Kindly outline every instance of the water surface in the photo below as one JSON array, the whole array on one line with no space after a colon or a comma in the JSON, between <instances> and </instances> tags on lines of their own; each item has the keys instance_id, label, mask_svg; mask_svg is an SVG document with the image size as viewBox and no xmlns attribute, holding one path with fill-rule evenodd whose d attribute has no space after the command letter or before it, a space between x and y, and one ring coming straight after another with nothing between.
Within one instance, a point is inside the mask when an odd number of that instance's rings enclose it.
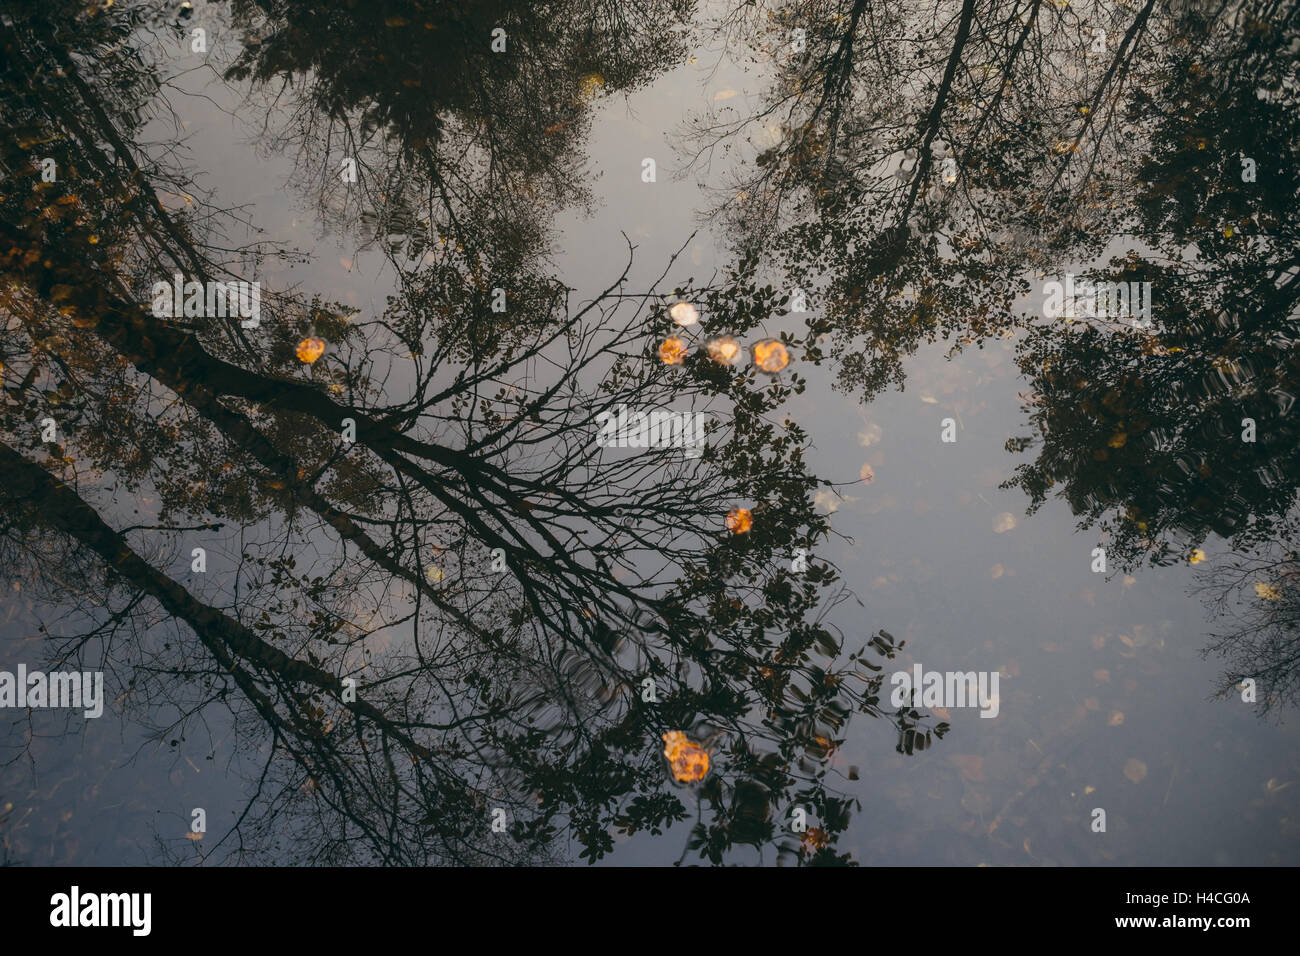
<instances>
[{"instance_id":1,"label":"water surface","mask_svg":"<svg viewBox=\"0 0 1300 956\"><path fill-rule=\"evenodd\" d=\"M71 4L11 3L0 16L4 63L0 257L4 271L0 669L103 672L105 712L10 706L0 713L0 859L9 864L767 864L1261 865L1297 862L1296 418L1297 125L1295 4L705 3L287 2ZM260 282L257 327L226 315L154 315L153 284L182 280ZM998 676L996 714L895 700L890 676L922 669ZM1151 285L1151 315L1050 315L1044 304L1065 275ZM710 423L701 446L603 447L600 413L699 415ZM703 780L674 780L663 744L675 732L709 753ZM790 363L774 375L756 367L751 346L777 338ZM727 334L742 346L736 366L710 361L706 343ZM694 304L701 322L675 327L670 306ZM660 360L670 336L687 347L681 365Z\"/></svg>"}]
</instances>

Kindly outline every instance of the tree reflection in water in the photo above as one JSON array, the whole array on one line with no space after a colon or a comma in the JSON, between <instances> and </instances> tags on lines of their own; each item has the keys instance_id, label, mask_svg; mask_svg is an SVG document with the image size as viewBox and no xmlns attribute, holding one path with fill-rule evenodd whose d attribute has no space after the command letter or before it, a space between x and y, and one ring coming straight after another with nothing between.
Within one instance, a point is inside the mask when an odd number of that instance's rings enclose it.
<instances>
[{"instance_id":1,"label":"tree reflection in water","mask_svg":"<svg viewBox=\"0 0 1300 956\"><path fill-rule=\"evenodd\" d=\"M823 307L807 324L837 362L839 386L869 401L890 384L903 385L903 361L923 343L946 338L957 352L998 336L1017 338L1030 432L1007 443L1009 452L1036 454L1006 482L1028 494L1032 512L1053 496L1065 499L1083 528L1098 528L1113 570L1183 561L1212 534L1224 538L1244 562L1267 566L1293 550L1300 449L1292 407L1300 394L1297 307L1300 127L1295 90L1296 3L1140 3L1110 8L1044 3L873 4L864 0L810 0L783 5L777 18L738 12L722 24L740 41L781 50L784 62L760 109L729 123L699 119L687 136L701 162L743 137L758 145L713 213L728 223L740 254L758 257L790 283L814 290ZM1294 638L1280 604L1260 605L1246 580L1249 615L1267 619L1211 645L1233 662L1223 681L1231 689L1242 674L1258 674L1269 699L1295 700ZM1111 282L1152 282L1154 323L1148 330L1114 318L1044 319L1045 285L1068 272ZM784 42L792 27L814 23L798 53ZM1220 604L1227 574L1205 571Z\"/></svg>"},{"instance_id":2,"label":"tree reflection in water","mask_svg":"<svg viewBox=\"0 0 1300 956\"><path fill-rule=\"evenodd\" d=\"M671 32L681 4L489 5L458 12L424 10L433 41L375 7L237 4L246 44L229 71L290 118L272 145L299 150L297 187L318 193L327 222L381 239L399 282L383 314L366 317L303 290L265 289L258 331L225 319L153 317L146 289L174 271L199 281L241 278L242 264L274 262L281 249L232 243L239 220L200 199L170 144L143 146L145 118L168 109L162 72L137 30L167 37L166 12L149 6L31 8L4 24L6 131L0 253L5 268L4 565L58 619L41 644L45 658L94 660L160 739L228 726L263 762L235 828L203 843L207 858L323 862L522 862L605 855L615 832L655 831L697 814L689 848L717 863L734 845L769 846L806 861L844 862L834 847L857 803L836 789L835 747L855 709L913 728L921 715L881 707L879 653L851 654L825 614L846 597L833 566L814 559L796 573L790 558L832 532L811 501L821 482L806 472L802 429L771 414L803 382L793 374L774 385L696 355L678 369L653 361L653 334L668 305L667 289L630 290L626 271L582 303L546 267L547 219L562 202L579 201L587 73L613 91L638 85L680 56ZM707 409L715 424L698 459L671 445L628 455L594 446L595 415L619 407ZM779 306L779 294L740 273L698 301L740 334ZM710 741L712 771L691 793L670 786L660 737L681 729ZM511 60L486 89L465 37L507 22L514 44L546 46L549 57ZM327 190L341 141L356 158L366 189ZM784 822L796 804L818 823L817 841L793 838ZM724 518L740 502L753 507L753 531L731 536ZM294 351L311 334L328 341L326 357L304 366ZM496 808L505 809L510 839L488 839ZM207 574L185 570L194 547L206 549ZM36 422L54 418L58 440L41 443ZM64 173L42 182L41 156Z\"/></svg>"},{"instance_id":3,"label":"tree reflection in water","mask_svg":"<svg viewBox=\"0 0 1300 956\"><path fill-rule=\"evenodd\" d=\"M1294 703L1295 316L1295 4L1245 3L1229 11L1151 1L1099 11L1041 2L924 4L832 0L695 8L679 0L464 4L237 1L214 64L264 130L259 147L298 160L289 186L333 233L382 250L395 281L386 307L370 316L312 290L265 283L260 329L217 318L154 318L146 290L177 272L194 281L256 280L294 257L271 242L242 242L256 216L203 193L178 134L158 138L176 108L167 62L187 34L166 5L140 1L99 8L53 0L15 6L0 23L4 63L0 258L3 268L2 566L47 620L38 655L107 670L113 698L161 740L203 732L234 739L257 766L236 824L197 847L211 861L518 863L605 857L618 833L657 832L695 820L682 856L721 862L746 845L804 862L849 863L837 845L857 808L838 749L854 711L890 719L903 754L925 749L947 727L914 711L893 712L880 692L891 636L838 633L829 615L852 596L826 561L792 562L834 533L806 461L807 433L776 413L805 384L799 367L831 359L841 387L868 401L904 379L903 361L924 343L947 338L957 350L1014 334L1031 398L1014 476L1033 509L1057 495L1103 536L1116 568L1179 561L1214 533L1235 551L1204 583L1217 607L1262 582L1270 588L1211 649L1258 676L1266 699ZM684 137L703 163L721 147L756 142L714 214L735 242L733 266L699 288L632 282L632 262L582 300L552 264L555 214L591 204L584 150L593 99L641 88L685 59L684 26L700 21L734 49L780 50L763 103L735 123L697 122ZM656 357L679 297L746 344L769 316L787 316L796 284L817 304L806 328L782 340L792 363L774 379L691 352L680 366ZM1043 281L1087 271L1104 280L1152 282L1154 328L1039 317ZM620 408L706 412L713 424L699 458L671 445L621 451L596 444L596 415ZM663 742L677 732L710 750L702 783L672 783ZM328 344L323 358L304 365L294 351L311 336ZM790 833L792 808L806 808L815 829ZM726 516L749 508L749 531L729 533ZM506 810L508 839L490 833L496 808ZM188 571L194 547L207 550L208 572ZM487 45L496 26L509 35L504 55ZM357 183L342 185L343 160L355 160Z\"/></svg>"}]
</instances>

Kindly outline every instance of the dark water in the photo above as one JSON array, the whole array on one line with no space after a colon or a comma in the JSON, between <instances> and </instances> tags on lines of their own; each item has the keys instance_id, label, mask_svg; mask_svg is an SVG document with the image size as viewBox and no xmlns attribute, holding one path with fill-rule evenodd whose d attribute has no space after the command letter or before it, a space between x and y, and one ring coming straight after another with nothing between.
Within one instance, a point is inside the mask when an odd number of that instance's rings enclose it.
<instances>
[{"instance_id":1,"label":"dark water","mask_svg":"<svg viewBox=\"0 0 1300 956\"><path fill-rule=\"evenodd\" d=\"M1295 4L708 3L287 2L72 4L4 4L0 226L3 392L0 408L0 705L7 671L103 673L103 714L8 703L0 714L0 861L10 864L446 863L1289 864L1300 858L1298 451L1298 12ZM154 286L182 280L260 282L257 326L214 314L154 315ZM708 422L702 442L606 448L600 426L620 407ZM1149 308L1057 317L1048 300L1065 275L1149 286ZM996 700L913 703L894 696L892 674L922 670L997 676ZM702 781L674 781L663 738L677 731L709 754ZM753 344L781 339L790 363L772 375L756 368ZM738 365L711 362L704 343L725 334L741 345ZM701 322L678 330L668 311L691 301ZM686 340L683 364L659 360L667 336ZM312 363L295 353L310 338L325 348Z\"/></svg>"}]
</instances>

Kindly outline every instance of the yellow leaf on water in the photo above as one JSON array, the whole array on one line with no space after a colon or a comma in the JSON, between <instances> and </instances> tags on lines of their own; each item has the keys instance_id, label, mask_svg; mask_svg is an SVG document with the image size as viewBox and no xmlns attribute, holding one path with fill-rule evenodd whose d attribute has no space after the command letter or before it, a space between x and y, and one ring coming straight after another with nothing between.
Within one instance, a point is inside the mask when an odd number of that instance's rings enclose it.
<instances>
[{"instance_id":1,"label":"yellow leaf on water","mask_svg":"<svg viewBox=\"0 0 1300 956\"><path fill-rule=\"evenodd\" d=\"M1125 777L1135 784L1139 783L1146 777L1148 770L1147 765L1141 761L1135 758L1129 758L1125 765L1123 773Z\"/></svg>"},{"instance_id":2,"label":"yellow leaf on water","mask_svg":"<svg viewBox=\"0 0 1300 956\"><path fill-rule=\"evenodd\" d=\"M829 836L822 828L814 827L810 827L800 838L801 842L809 849L814 851L822 848L828 845L829 841Z\"/></svg>"},{"instance_id":3,"label":"yellow leaf on water","mask_svg":"<svg viewBox=\"0 0 1300 956\"><path fill-rule=\"evenodd\" d=\"M751 348L754 365L761 370L770 374L777 374L789 364L790 358L787 348L779 340L768 338L755 343Z\"/></svg>"},{"instance_id":4,"label":"yellow leaf on water","mask_svg":"<svg viewBox=\"0 0 1300 956\"><path fill-rule=\"evenodd\" d=\"M729 89L717 92L714 97L715 102L729 99L734 97L738 94L736 90Z\"/></svg>"},{"instance_id":5,"label":"yellow leaf on water","mask_svg":"<svg viewBox=\"0 0 1300 956\"><path fill-rule=\"evenodd\" d=\"M316 337L309 337L299 342L295 350L295 354L299 360L307 364L315 363L324 353L326 348L326 342Z\"/></svg>"},{"instance_id":6,"label":"yellow leaf on water","mask_svg":"<svg viewBox=\"0 0 1300 956\"><path fill-rule=\"evenodd\" d=\"M702 780L709 770L709 756L706 750L688 739L685 734L679 731L671 731L662 735L662 739L665 743L664 756L668 759L673 777L680 782L690 782Z\"/></svg>"},{"instance_id":7,"label":"yellow leaf on water","mask_svg":"<svg viewBox=\"0 0 1300 956\"><path fill-rule=\"evenodd\" d=\"M1256 595L1262 599L1272 601L1278 600L1282 597L1282 593L1280 589L1268 583L1262 582L1256 582L1254 588Z\"/></svg>"},{"instance_id":8,"label":"yellow leaf on water","mask_svg":"<svg viewBox=\"0 0 1300 956\"><path fill-rule=\"evenodd\" d=\"M661 343L658 349L658 354L662 362L671 365L681 365L687 355L688 349L686 341L676 336L670 336Z\"/></svg>"},{"instance_id":9,"label":"yellow leaf on water","mask_svg":"<svg viewBox=\"0 0 1300 956\"><path fill-rule=\"evenodd\" d=\"M727 513L726 520L726 527L736 534L742 534L750 531L753 523L752 510L738 506Z\"/></svg>"},{"instance_id":10,"label":"yellow leaf on water","mask_svg":"<svg viewBox=\"0 0 1300 956\"><path fill-rule=\"evenodd\" d=\"M865 430L858 433L858 441L861 446L868 447L875 443L880 441L882 436L882 430L878 424L869 424Z\"/></svg>"},{"instance_id":11,"label":"yellow leaf on water","mask_svg":"<svg viewBox=\"0 0 1300 956\"><path fill-rule=\"evenodd\" d=\"M993 565L990 569L990 574L993 579L997 579L1001 577L1005 574L1005 568L1000 563Z\"/></svg>"},{"instance_id":12,"label":"yellow leaf on water","mask_svg":"<svg viewBox=\"0 0 1300 956\"><path fill-rule=\"evenodd\" d=\"M841 501L856 501L857 499L846 496L841 496L831 490L822 488L818 490L813 499L813 504L815 508L824 508L827 513L834 513L840 505Z\"/></svg>"},{"instance_id":13,"label":"yellow leaf on water","mask_svg":"<svg viewBox=\"0 0 1300 956\"><path fill-rule=\"evenodd\" d=\"M1008 512L1003 512L995 517L993 523L993 529L995 533L1001 534L1014 529L1017 525L1016 519Z\"/></svg>"},{"instance_id":14,"label":"yellow leaf on water","mask_svg":"<svg viewBox=\"0 0 1300 956\"><path fill-rule=\"evenodd\" d=\"M1206 560L1206 553L1201 549L1197 548L1192 550L1188 558L1188 562L1193 565L1198 564Z\"/></svg>"},{"instance_id":15,"label":"yellow leaf on water","mask_svg":"<svg viewBox=\"0 0 1300 956\"><path fill-rule=\"evenodd\" d=\"M1113 711L1110 715L1108 722L1108 726L1118 726L1123 724L1125 719L1124 713L1119 711Z\"/></svg>"}]
</instances>

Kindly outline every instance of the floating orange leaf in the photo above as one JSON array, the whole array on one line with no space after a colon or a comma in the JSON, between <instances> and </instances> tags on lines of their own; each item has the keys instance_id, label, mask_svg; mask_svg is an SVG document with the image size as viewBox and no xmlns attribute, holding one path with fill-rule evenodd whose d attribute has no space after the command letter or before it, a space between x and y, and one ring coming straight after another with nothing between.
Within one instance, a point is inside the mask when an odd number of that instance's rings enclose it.
<instances>
[{"instance_id":1,"label":"floating orange leaf","mask_svg":"<svg viewBox=\"0 0 1300 956\"><path fill-rule=\"evenodd\" d=\"M816 827L810 827L807 831L802 834L800 838L802 843L811 850L818 850L828 845L829 841L829 836L822 828Z\"/></svg>"},{"instance_id":2,"label":"floating orange leaf","mask_svg":"<svg viewBox=\"0 0 1300 956\"><path fill-rule=\"evenodd\" d=\"M300 361L309 364L313 363L325 353L325 341L315 337L310 337L298 342L295 354Z\"/></svg>"},{"instance_id":3,"label":"floating orange leaf","mask_svg":"<svg viewBox=\"0 0 1300 956\"><path fill-rule=\"evenodd\" d=\"M659 347L659 357L666 364L674 365L682 363L687 353L687 344L683 339L675 337L668 337Z\"/></svg>"},{"instance_id":4,"label":"floating orange leaf","mask_svg":"<svg viewBox=\"0 0 1300 956\"><path fill-rule=\"evenodd\" d=\"M1282 596L1281 590L1273 585L1265 582L1255 582L1254 589L1256 595L1264 600L1275 601L1280 600Z\"/></svg>"},{"instance_id":5,"label":"floating orange leaf","mask_svg":"<svg viewBox=\"0 0 1300 956\"><path fill-rule=\"evenodd\" d=\"M709 770L709 759L708 752L688 739L685 734L679 731L671 731L661 736L665 743L664 754L669 761L673 777L680 782L690 782L702 780Z\"/></svg>"},{"instance_id":6,"label":"floating orange leaf","mask_svg":"<svg viewBox=\"0 0 1300 956\"><path fill-rule=\"evenodd\" d=\"M730 365L735 363L740 355L741 349L740 343L732 336L721 336L706 343L706 350L709 358L714 362L725 365Z\"/></svg>"},{"instance_id":7,"label":"floating orange leaf","mask_svg":"<svg viewBox=\"0 0 1300 956\"><path fill-rule=\"evenodd\" d=\"M789 353L784 344L776 339L765 339L754 344L752 348L755 365L763 371L772 374L778 373L789 365L790 358Z\"/></svg>"},{"instance_id":8,"label":"floating orange leaf","mask_svg":"<svg viewBox=\"0 0 1300 956\"><path fill-rule=\"evenodd\" d=\"M750 509L738 507L728 512L726 519L726 527L737 535L749 532L752 527L752 513Z\"/></svg>"},{"instance_id":9,"label":"floating orange leaf","mask_svg":"<svg viewBox=\"0 0 1300 956\"><path fill-rule=\"evenodd\" d=\"M1135 758L1129 758L1126 763L1123 772L1125 777L1135 784L1139 783L1147 776L1148 768L1144 762Z\"/></svg>"}]
</instances>

